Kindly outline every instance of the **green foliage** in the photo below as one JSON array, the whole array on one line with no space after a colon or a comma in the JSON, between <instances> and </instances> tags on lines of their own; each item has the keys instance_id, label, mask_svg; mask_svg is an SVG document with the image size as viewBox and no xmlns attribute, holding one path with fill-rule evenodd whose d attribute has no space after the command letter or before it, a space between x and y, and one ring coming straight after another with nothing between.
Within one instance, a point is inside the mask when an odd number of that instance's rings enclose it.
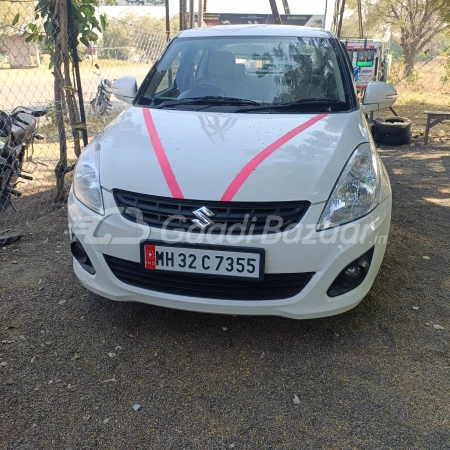
<instances>
[{"instance_id":1,"label":"green foliage","mask_svg":"<svg viewBox=\"0 0 450 450\"><path fill-rule=\"evenodd\" d=\"M14 17L13 22L12 20L11 26L14 27L18 22L20 18L20 14L18 12Z\"/></svg>"},{"instance_id":2,"label":"green foliage","mask_svg":"<svg viewBox=\"0 0 450 450\"><path fill-rule=\"evenodd\" d=\"M129 25L111 19L103 34L103 46L105 47L105 51L101 55L101 57L109 59L127 59L130 55L130 49L132 45L132 29Z\"/></svg>"},{"instance_id":3,"label":"green foliage","mask_svg":"<svg viewBox=\"0 0 450 450\"><path fill-rule=\"evenodd\" d=\"M362 0L362 5L363 27L365 37L372 38L381 38L385 35L386 29L386 20L385 22L386 8L387 4L385 0L381 0L374 2L370 0ZM359 32L357 6L356 0L347 0L341 36L343 38L354 38L359 36Z\"/></svg>"},{"instance_id":4,"label":"green foliage","mask_svg":"<svg viewBox=\"0 0 450 450\"><path fill-rule=\"evenodd\" d=\"M32 18L34 7L34 1L26 1L20 2L0 1L0 33L5 33L16 32L21 29L24 23L27 23Z\"/></svg>"},{"instance_id":5,"label":"green foliage","mask_svg":"<svg viewBox=\"0 0 450 450\"><path fill-rule=\"evenodd\" d=\"M24 1L18 2L4 1L0 0L0 57L8 53L7 41L4 37L7 35L22 33L25 25L32 19L34 10L34 1Z\"/></svg>"},{"instance_id":6,"label":"green foliage","mask_svg":"<svg viewBox=\"0 0 450 450\"><path fill-rule=\"evenodd\" d=\"M60 30L59 14L60 6L60 0L38 0L35 6L33 20L27 24L25 32L27 42L33 41L41 44L43 48L53 54L55 44L55 40ZM101 33L107 24L106 17L102 14L98 19L95 14L98 6L98 0L72 0L72 5L74 25L77 41L89 48L90 42L94 42L98 40L98 36L97 32ZM12 27L20 20L20 14L15 16L11 22Z\"/></svg>"},{"instance_id":7,"label":"green foliage","mask_svg":"<svg viewBox=\"0 0 450 450\"><path fill-rule=\"evenodd\" d=\"M362 0L362 11L365 37L385 37L388 28L392 34L391 38L393 42L398 44L402 47L408 74L412 73L416 60L420 58L420 54L425 52L431 46L433 41L444 32L449 29L450 19L450 0ZM356 10L356 0L348 0L348 10L344 21L343 36L348 36L355 33L358 27L358 16Z\"/></svg>"}]
</instances>

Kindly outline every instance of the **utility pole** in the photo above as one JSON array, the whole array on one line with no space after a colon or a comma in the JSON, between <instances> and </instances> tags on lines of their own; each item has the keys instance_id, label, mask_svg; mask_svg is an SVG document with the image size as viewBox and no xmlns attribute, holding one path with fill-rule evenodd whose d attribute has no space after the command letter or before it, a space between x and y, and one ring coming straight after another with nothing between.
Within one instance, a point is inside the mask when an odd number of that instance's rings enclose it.
<instances>
[{"instance_id":1,"label":"utility pole","mask_svg":"<svg viewBox=\"0 0 450 450\"><path fill-rule=\"evenodd\" d=\"M189 27L190 29L194 28L194 0L189 0Z\"/></svg>"},{"instance_id":2,"label":"utility pole","mask_svg":"<svg viewBox=\"0 0 450 450\"><path fill-rule=\"evenodd\" d=\"M187 0L180 0L179 3L179 25L180 31L182 31L186 29L186 18ZM167 2L169 1L167 0L166 0Z\"/></svg>"},{"instance_id":3,"label":"utility pole","mask_svg":"<svg viewBox=\"0 0 450 450\"><path fill-rule=\"evenodd\" d=\"M363 28L362 7L361 0L357 0L358 14L359 33L359 38L362 39L363 39L364 35Z\"/></svg>"},{"instance_id":4,"label":"utility pole","mask_svg":"<svg viewBox=\"0 0 450 450\"><path fill-rule=\"evenodd\" d=\"M199 28L202 27L203 21L203 13L204 11L203 0L199 0L198 3L198 26Z\"/></svg>"},{"instance_id":5,"label":"utility pole","mask_svg":"<svg viewBox=\"0 0 450 450\"><path fill-rule=\"evenodd\" d=\"M340 13L339 19L339 23L337 33L337 37L340 38L342 29L342 25L344 12L346 1L347 0L340 0L342 1Z\"/></svg>"},{"instance_id":6,"label":"utility pole","mask_svg":"<svg viewBox=\"0 0 450 450\"><path fill-rule=\"evenodd\" d=\"M282 3L284 8L285 14L290 14L290 9L288 4L288 0L282 0Z\"/></svg>"},{"instance_id":7,"label":"utility pole","mask_svg":"<svg viewBox=\"0 0 450 450\"><path fill-rule=\"evenodd\" d=\"M166 0L165 3L165 13L166 31L166 39L168 43L170 40L170 24L169 5L169 0Z\"/></svg>"},{"instance_id":8,"label":"utility pole","mask_svg":"<svg viewBox=\"0 0 450 450\"><path fill-rule=\"evenodd\" d=\"M337 36L339 18L340 4L340 0L335 0L334 5L333 18L331 27L331 31Z\"/></svg>"},{"instance_id":9,"label":"utility pole","mask_svg":"<svg viewBox=\"0 0 450 450\"><path fill-rule=\"evenodd\" d=\"M273 14L275 24L281 25L282 24L280 15L278 11L278 6L277 8L276 0L269 0L270 5L272 10L272 16Z\"/></svg>"}]
</instances>

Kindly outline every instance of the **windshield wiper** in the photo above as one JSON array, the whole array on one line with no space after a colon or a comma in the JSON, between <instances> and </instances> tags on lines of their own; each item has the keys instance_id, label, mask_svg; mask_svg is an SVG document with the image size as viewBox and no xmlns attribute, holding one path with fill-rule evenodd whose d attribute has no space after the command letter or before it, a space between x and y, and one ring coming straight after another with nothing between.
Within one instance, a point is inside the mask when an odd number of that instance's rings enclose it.
<instances>
[{"instance_id":1,"label":"windshield wiper","mask_svg":"<svg viewBox=\"0 0 450 450\"><path fill-rule=\"evenodd\" d=\"M298 107L305 105L315 105L315 104L323 106L326 105L344 105L346 102L333 98L308 98L304 99L301 99L290 102L262 105L258 107L242 108L238 111L243 112L249 111L268 110L275 110L279 109L294 110Z\"/></svg>"},{"instance_id":2,"label":"windshield wiper","mask_svg":"<svg viewBox=\"0 0 450 450\"><path fill-rule=\"evenodd\" d=\"M162 109L162 108L178 106L178 105L193 104L191 105L200 104L220 104L227 105L246 106L244 105L260 106L260 103L251 100L239 98L222 96L204 96L200 97L191 97L178 100L171 100L165 101L157 105L152 105L153 108Z\"/></svg>"},{"instance_id":3,"label":"windshield wiper","mask_svg":"<svg viewBox=\"0 0 450 450\"><path fill-rule=\"evenodd\" d=\"M346 103L342 101L334 98L307 98L305 99L301 99L291 102L275 104L272 105L273 108L287 108L304 104L327 104L334 105L338 104L342 104Z\"/></svg>"}]
</instances>

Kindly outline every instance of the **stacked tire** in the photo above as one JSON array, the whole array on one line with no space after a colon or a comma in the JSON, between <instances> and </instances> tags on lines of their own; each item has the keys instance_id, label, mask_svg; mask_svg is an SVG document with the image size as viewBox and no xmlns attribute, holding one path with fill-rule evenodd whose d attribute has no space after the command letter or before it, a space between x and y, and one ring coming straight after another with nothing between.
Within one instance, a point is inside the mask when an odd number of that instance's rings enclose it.
<instances>
[{"instance_id":1,"label":"stacked tire","mask_svg":"<svg viewBox=\"0 0 450 450\"><path fill-rule=\"evenodd\" d=\"M373 120L372 131L375 142L379 144L396 146L410 144L412 139L411 126L411 121L406 118L394 116L395 117L381 118L377 118Z\"/></svg>"}]
</instances>

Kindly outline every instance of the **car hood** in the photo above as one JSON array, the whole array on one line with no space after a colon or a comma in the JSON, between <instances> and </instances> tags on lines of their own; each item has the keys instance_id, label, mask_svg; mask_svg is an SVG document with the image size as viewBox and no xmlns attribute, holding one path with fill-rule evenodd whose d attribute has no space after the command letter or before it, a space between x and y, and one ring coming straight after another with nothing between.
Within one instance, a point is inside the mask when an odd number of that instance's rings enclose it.
<instances>
[{"instance_id":1,"label":"car hood","mask_svg":"<svg viewBox=\"0 0 450 450\"><path fill-rule=\"evenodd\" d=\"M94 140L100 145L100 177L102 186L108 190L117 189L172 198L174 191L169 189L167 171L171 172L184 198L204 200L220 200L235 178L240 176L236 192L232 199L238 201L270 201L307 200L314 203L326 200L351 154L358 145L369 140L368 132L360 111L328 114L294 136L288 133L305 123L312 123L318 114L243 114L147 109L132 106L127 109ZM245 175L240 172L256 156L280 139L286 135L290 137L272 152L266 151ZM149 115L154 125L153 129L163 146L155 149L149 136L148 119Z\"/></svg>"}]
</instances>

